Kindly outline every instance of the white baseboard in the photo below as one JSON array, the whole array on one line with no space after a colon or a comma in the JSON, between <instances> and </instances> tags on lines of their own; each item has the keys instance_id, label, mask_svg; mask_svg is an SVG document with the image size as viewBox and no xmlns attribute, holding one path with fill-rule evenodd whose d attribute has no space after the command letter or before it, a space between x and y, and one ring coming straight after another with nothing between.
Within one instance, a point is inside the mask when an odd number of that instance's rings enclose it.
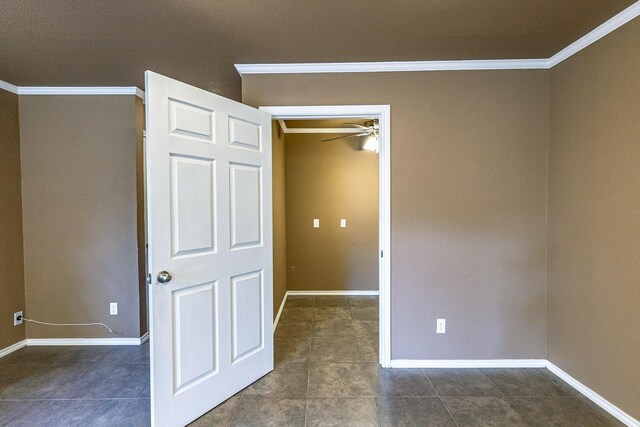
<instances>
[{"instance_id":1,"label":"white baseboard","mask_svg":"<svg viewBox=\"0 0 640 427\"><path fill-rule=\"evenodd\" d=\"M26 346L26 340L22 340L3 349L0 349L0 358L1 358L22 348Z\"/></svg>"},{"instance_id":2,"label":"white baseboard","mask_svg":"<svg viewBox=\"0 0 640 427\"><path fill-rule=\"evenodd\" d=\"M397 359L391 361L390 368L542 368L546 367L547 360L542 359L507 359L475 360L411 360Z\"/></svg>"},{"instance_id":3,"label":"white baseboard","mask_svg":"<svg viewBox=\"0 0 640 427\"><path fill-rule=\"evenodd\" d=\"M85 346L108 345L140 345L148 339L148 335L138 338L64 338L42 339L26 339L26 346Z\"/></svg>"},{"instance_id":4,"label":"white baseboard","mask_svg":"<svg viewBox=\"0 0 640 427\"><path fill-rule=\"evenodd\" d=\"M288 294L286 291L282 301L274 321L273 328L274 333L276 329L286 301Z\"/></svg>"},{"instance_id":5,"label":"white baseboard","mask_svg":"<svg viewBox=\"0 0 640 427\"><path fill-rule=\"evenodd\" d=\"M546 368L573 387L575 389L627 426L640 427L640 421L629 415L594 391L577 380L550 361L546 361Z\"/></svg>"},{"instance_id":6,"label":"white baseboard","mask_svg":"<svg viewBox=\"0 0 640 427\"><path fill-rule=\"evenodd\" d=\"M344 290L324 291L320 290L318 291L287 291L286 294L292 296L296 295L317 296L375 296L379 295L379 290Z\"/></svg>"},{"instance_id":7,"label":"white baseboard","mask_svg":"<svg viewBox=\"0 0 640 427\"><path fill-rule=\"evenodd\" d=\"M391 368L409 369L410 368L546 368L570 385L579 392L627 426L640 427L640 422L616 406L594 391L580 382L551 362L545 359L511 359L467 360L409 360L397 359L391 361Z\"/></svg>"}]
</instances>

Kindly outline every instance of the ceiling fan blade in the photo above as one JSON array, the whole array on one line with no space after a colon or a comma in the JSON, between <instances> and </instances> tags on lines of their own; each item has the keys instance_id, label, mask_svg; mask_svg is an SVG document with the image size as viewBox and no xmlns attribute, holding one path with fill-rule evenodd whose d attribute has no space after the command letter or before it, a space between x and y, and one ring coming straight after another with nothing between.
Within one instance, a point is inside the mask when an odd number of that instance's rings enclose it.
<instances>
[{"instance_id":1,"label":"ceiling fan blade","mask_svg":"<svg viewBox=\"0 0 640 427\"><path fill-rule=\"evenodd\" d=\"M347 135L345 135L333 138L327 139L322 140L322 142L327 142L342 139L344 139L369 135L369 132L363 132L363 133Z\"/></svg>"}]
</instances>

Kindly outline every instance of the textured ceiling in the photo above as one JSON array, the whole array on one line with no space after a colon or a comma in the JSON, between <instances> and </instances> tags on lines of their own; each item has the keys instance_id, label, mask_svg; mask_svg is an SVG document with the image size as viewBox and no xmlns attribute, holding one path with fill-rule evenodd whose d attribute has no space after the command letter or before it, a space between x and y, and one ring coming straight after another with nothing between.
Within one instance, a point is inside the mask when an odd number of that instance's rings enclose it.
<instances>
[{"instance_id":1,"label":"textured ceiling","mask_svg":"<svg viewBox=\"0 0 640 427\"><path fill-rule=\"evenodd\" d=\"M629 0L354 0L349 1L327 0L109 0L0 0L0 79L19 85L132 85L143 86L143 70L150 69L223 94L231 83L239 86L239 79L233 67L234 63L374 61L467 59L532 58L548 57L633 3Z\"/></svg>"}]
</instances>

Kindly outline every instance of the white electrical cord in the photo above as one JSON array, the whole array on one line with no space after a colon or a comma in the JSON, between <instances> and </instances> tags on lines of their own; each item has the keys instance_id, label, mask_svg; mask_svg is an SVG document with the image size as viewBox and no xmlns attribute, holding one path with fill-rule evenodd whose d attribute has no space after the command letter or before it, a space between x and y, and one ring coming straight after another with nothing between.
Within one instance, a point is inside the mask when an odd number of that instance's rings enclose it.
<instances>
[{"instance_id":1,"label":"white electrical cord","mask_svg":"<svg viewBox=\"0 0 640 427\"><path fill-rule=\"evenodd\" d=\"M45 325L54 326L102 326L108 330L111 334L117 334L113 330L103 323L73 323L75 324L67 323L52 323L39 321L23 317L22 316L22 320L29 322Z\"/></svg>"}]
</instances>

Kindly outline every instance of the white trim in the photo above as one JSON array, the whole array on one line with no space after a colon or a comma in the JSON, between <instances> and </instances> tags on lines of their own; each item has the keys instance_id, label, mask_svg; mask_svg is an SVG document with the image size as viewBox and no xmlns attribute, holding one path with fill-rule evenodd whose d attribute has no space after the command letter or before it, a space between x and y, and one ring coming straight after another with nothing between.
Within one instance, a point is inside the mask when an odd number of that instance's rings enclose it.
<instances>
[{"instance_id":1,"label":"white trim","mask_svg":"<svg viewBox=\"0 0 640 427\"><path fill-rule=\"evenodd\" d=\"M26 346L81 346L114 345L140 345L147 340L143 337L139 338L62 338L40 339L26 339Z\"/></svg>"},{"instance_id":2,"label":"white trim","mask_svg":"<svg viewBox=\"0 0 640 427\"><path fill-rule=\"evenodd\" d=\"M0 89L3 89L7 91L11 92L15 94L18 94L18 87L14 85L4 81L0 80Z\"/></svg>"},{"instance_id":3,"label":"white trim","mask_svg":"<svg viewBox=\"0 0 640 427\"><path fill-rule=\"evenodd\" d=\"M378 118L380 127L379 132L380 149L379 154L379 250L380 254L379 263L379 328L379 362L382 367L390 367L391 359L391 314L391 267L390 263L391 251L391 157L390 105L341 105L339 106L264 106L259 109L272 115L274 120L297 119L321 119L351 117ZM289 291L290 295L296 291Z\"/></svg>"},{"instance_id":4,"label":"white trim","mask_svg":"<svg viewBox=\"0 0 640 427\"><path fill-rule=\"evenodd\" d=\"M550 63L548 59L501 59L497 60L457 60L435 61L399 61L377 62L350 62L328 63L291 63L249 64L235 64L235 68L241 76L255 74L294 74L317 73L356 73L389 72L443 71L462 70L502 70L525 69L549 69Z\"/></svg>"},{"instance_id":5,"label":"white trim","mask_svg":"<svg viewBox=\"0 0 640 427\"><path fill-rule=\"evenodd\" d=\"M349 127L339 128L295 128L287 127L287 130L283 133L290 134L344 134L351 133L355 134L364 132L364 129L358 128Z\"/></svg>"},{"instance_id":6,"label":"white trim","mask_svg":"<svg viewBox=\"0 0 640 427\"><path fill-rule=\"evenodd\" d=\"M273 329L274 333L276 329L281 315L283 310L289 293L287 292L286 291L282 301L276 316L274 320Z\"/></svg>"},{"instance_id":7,"label":"white trim","mask_svg":"<svg viewBox=\"0 0 640 427\"><path fill-rule=\"evenodd\" d=\"M314 134L329 133L333 134L338 133L359 133L364 132L362 128L351 127L343 128L291 128L287 127L286 122L281 119L277 119L284 134Z\"/></svg>"},{"instance_id":8,"label":"white trim","mask_svg":"<svg viewBox=\"0 0 640 427\"><path fill-rule=\"evenodd\" d=\"M365 62L321 63L278 63L256 64L235 64L235 67L240 75L261 74L292 74L315 73L355 73L437 71L490 70L545 69L549 69L573 55L632 20L640 15L640 1L638 1L576 41L549 58L531 59L464 60L430 61L409 61Z\"/></svg>"},{"instance_id":9,"label":"white trim","mask_svg":"<svg viewBox=\"0 0 640 427\"><path fill-rule=\"evenodd\" d=\"M636 419L619 408L588 387L584 385L550 361L546 361L546 368L573 387L575 389L613 416L623 423L628 426L640 427L640 421Z\"/></svg>"},{"instance_id":10,"label":"white trim","mask_svg":"<svg viewBox=\"0 0 640 427\"><path fill-rule=\"evenodd\" d=\"M144 99L144 92L140 89L136 87L34 87L20 86L17 93L20 95L134 95Z\"/></svg>"},{"instance_id":11,"label":"white trim","mask_svg":"<svg viewBox=\"0 0 640 427\"><path fill-rule=\"evenodd\" d=\"M145 334L141 336L139 340L141 345L148 341L149 339L149 332L146 332Z\"/></svg>"},{"instance_id":12,"label":"white trim","mask_svg":"<svg viewBox=\"0 0 640 427\"><path fill-rule=\"evenodd\" d=\"M144 100L145 95L143 91L136 86L127 87L54 87L16 86L7 82L0 80L0 88L19 95L134 95Z\"/></svg>"},{"instance_id":13,"label":"white trim","mask_svg":"<svg viewBox=\"0 0 640 427\"><path fill-rule=\"evenodd\" d=\"M481 368L545 368L547 361L543 359L498 359L460 360L454 359L450 360L446 359L442 360L414 360L396 359L391 361L391 368Z\"/></svg>"},{"instance_id":14,"label":"white trim","mask_svg":"<svg viewBox=\"0 0 640 427\"><path fill-rule=\"evenodd\" d=\"M10 354L26 346L26 340L23 340L4 348L0 350L0 358L1 358Z\"/></svg>"},{"instance_id":15,"label":"white trim","mask_svg":"<svg viewBox=\"0 0 640 427\"><path fill-rule=\"evenodd\" d=\"M587 34L549 58L549 69L589 46L627 23L640 15L640 0L633 4Z\"/></svg>"},{"instance_id":16,"label":"white trim","mask_svg":"<svg viewBox=\"0 0 640 427\"><path fill-rule=\"evenodd\" d=\"M378 296L380 291L376 290L336 290L328 291L320 290L318 291L287 291L287 295L294 296Z\"/></svg>"}]
</instances>

